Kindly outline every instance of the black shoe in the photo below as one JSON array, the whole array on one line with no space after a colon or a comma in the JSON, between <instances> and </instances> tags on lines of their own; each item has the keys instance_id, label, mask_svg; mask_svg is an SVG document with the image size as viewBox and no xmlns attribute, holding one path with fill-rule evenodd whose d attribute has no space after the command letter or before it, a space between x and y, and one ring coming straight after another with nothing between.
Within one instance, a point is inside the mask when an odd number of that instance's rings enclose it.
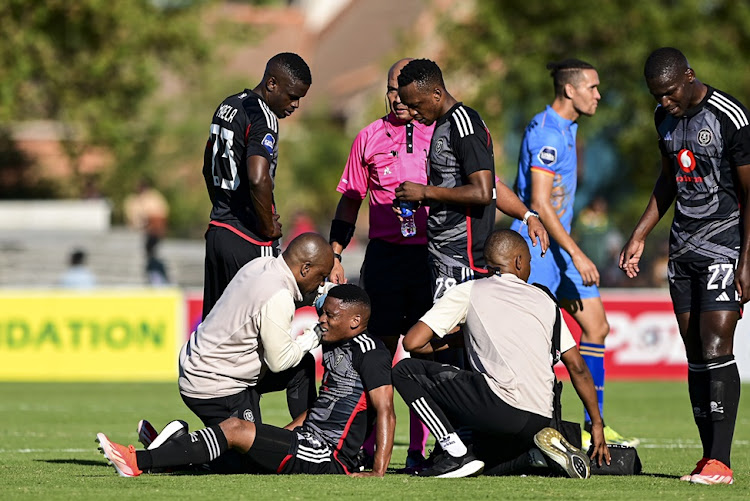
<instances>
[{"instance_id":1,"label":"black shoe","mask_svg":"<svg viewBox=\"0 0 750 501\"><path fill-rule=\"evenodd\" d=\"M374 457L367 454L365 450L362 447L358 452L355 458L355 462L354 469L355 472L362 472L368 470L372 470L374 463Z\"/></svg>"},{"instance_id":2,"label":"black shoe","mask_svg":"<svg viewBox=\"0 0 750 501\"><path fill-rule=\"evenodd\" d=\"M484 468L484 462L479 460L472 454L468 452L463 457L453 457L446 453L442 454L436 458L433 465L429 467L416 472L416 476L423 477L450 478L459 478L480 475Z\"/></svg>"},{"instance_id":3,"label":"black shoe","mask_svg":"<svg viewBox=\"0 0 750 501\"><path fill-rule=\"evenodd\" d=\"M571 445L562 435L559 431L549 427L547 427L538 432L534 437L534 442L544 455L549 459L548 463L555 469L561 468L563 473L572 478L578 478L585 479L590 477L590 461L587 455L581 450Z\"/></svg>"}]
</instances>

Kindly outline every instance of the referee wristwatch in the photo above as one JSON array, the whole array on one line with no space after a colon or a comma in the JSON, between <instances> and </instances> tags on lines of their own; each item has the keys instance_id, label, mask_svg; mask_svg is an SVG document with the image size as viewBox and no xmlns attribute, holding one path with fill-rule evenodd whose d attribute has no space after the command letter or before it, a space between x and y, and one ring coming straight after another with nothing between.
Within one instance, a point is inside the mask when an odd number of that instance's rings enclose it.
<instances>
[{"instance_id":1,"label":"referee wristwatch","mask_svg":"<svg viewBox=\"0 0 750 501\"><path fill-rule=\"evenodd\" d=\"M522 219L523 224L528 224L528 221L530 217L535 217L539 220L539 215L536 211L532 210L528 210L524 215L523 220Z\"/></svg>"},{"instance_id":2,"label":"referee wristwatch","mask_svg":"<svg viewBox=\"0 0 750 501\"><path fill-rule=\"evenodd\" d=\"M340 263L342 260L342 255L339 253L335 253L334 251L334 258L338 260Z\"/></svg>"}]
</instances>

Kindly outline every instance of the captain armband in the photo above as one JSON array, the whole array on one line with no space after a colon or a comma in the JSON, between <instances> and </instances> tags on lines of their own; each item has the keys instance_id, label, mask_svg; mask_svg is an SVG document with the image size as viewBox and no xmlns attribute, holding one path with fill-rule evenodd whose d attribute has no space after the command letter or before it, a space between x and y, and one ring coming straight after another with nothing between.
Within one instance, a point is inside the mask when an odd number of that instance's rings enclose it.
<instances>
[{"instance_id":1,"label":"captain armband","mask_svg":"<svg viewBox=\"0 0 750 501\"><path fill-rule=\"evenodd\" d=\"M342 220L334 219L331 225L329 243L337 242L342 245L343 248L346 248L354 235L355 225L351 223Z\"/></svg>"}]
</instances>

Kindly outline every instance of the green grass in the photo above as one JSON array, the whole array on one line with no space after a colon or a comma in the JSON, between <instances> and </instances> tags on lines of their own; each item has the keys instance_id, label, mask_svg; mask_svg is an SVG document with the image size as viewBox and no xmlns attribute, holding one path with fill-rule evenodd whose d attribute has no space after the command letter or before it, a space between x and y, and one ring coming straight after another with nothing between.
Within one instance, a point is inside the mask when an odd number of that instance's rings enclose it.
<instances>
[{"instance_id":1,"label":"green grass","mask_svg":"<svg viewBox=\"0 0 750 501\"><path fill-rule=\"evenodd\" d=\"M633 477L594 477L586 482L562 478L521 477L458 479L421 479L392 474L383 479L356 479L336 476L174 475L144 475L135 479L121 479L96 450L95 432L105 432L114 440L126 443L137 441L135 430L138 419L146 417L158 427L175 418L186 419L194 430L200 423L182 404L175 384L60 384L0 383L0 500L29 499L122 500L133 499L315 499L330 498L391 499L603 499L649 500L654 499L750 499L750 404L745 400L741 404L733 452L734 485L708 487L678 482L677 477L691 470L701 454L684 383L611 383L607 384L607 421L620 432L643 438L639 451L644 467L644 475ZM392 467L402 467L408 438L407 411L399 397L397 401L398 425ZM284 425L288 418L282 393L263 398L264 421ZM567 419L579 420L581 411L572 388L566 384L563 413Z\"/></svg>"}]
</instances>

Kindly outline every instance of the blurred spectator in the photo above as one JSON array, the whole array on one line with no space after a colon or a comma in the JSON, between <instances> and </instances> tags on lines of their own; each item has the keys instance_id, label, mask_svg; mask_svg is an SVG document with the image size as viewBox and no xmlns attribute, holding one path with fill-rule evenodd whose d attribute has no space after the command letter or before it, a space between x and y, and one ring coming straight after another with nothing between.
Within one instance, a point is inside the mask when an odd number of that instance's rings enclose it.
<instances>
[{"instance_id":1,"label":"blurred spectator","mask_svg":"<svg viewBox=\"0 0 750 501\"><path fill-rule=\"evenodd\" d=\"M284 249L288 243L301 234L310 232L317 233L318 231L314 222L310 216L305 212L301 211L298 211L293 214L291 225L291 230L284 237L285 242Z\"/></svg>"},{"instance_id":2,"label":"blurred spectator","mask_svg":"<svg viewBox=\"0 0 750 501\"><path fill-rule=\"evenodd\" d=\"M152 286L164 286L169 285L170 282L165 264L157 255L156 247L157 249L158 240L152 239L148 239L146 243L146 271L147 283Z\"/></svg>"},{"instance_id":3,"label":"blurred spectator","mask_svg":"<svg viewBox=\"0 0 750 501\"><path fill-rule=\"evenodd\" d=\"M576 228L577 240L580 248L594 263L599 269L606 267L609 254L606 241L607 237L610 232L610 224L607 201L602 196L597 196L579 213Z\"/></svg>"},{"instance_id":4,"label":"blurred spectator","mask_svg":"<svg viewBox=\"0 0 750 501\"><path fill-rule=\"evenodd\" d=\"M649 276L650 286L660 288L665 288L669 286L668 278L667 277L669 257L669 245L668 240L665 240L660 243L657 254L653 258L650 263L650 271Z\"/></svg>"},{"instance_id":5,"label":"blurred spectator","mask_svg":"<svg viewBox=\"0 0 750 501\"><path fill-rule=\"evenodd\" d=\"M61 287L77 289L87 289L96 286L96 277L86 264L87 259L87 255L85 251L81 249L75 249L70 256L69 267L59 280L59 284Z\"/></svg>"},{"instance_id":6,"label":"blurred spectator","mask_svg":"<svg viewBox=\"0 0 750 501\"><path fill-rule=\"evenodd\" d=\"M124 201L124 209L126 222L129 227L145 232L147 247L150 240L155 240L154 246L163 238L166 232L169 209L168 203L162 194L154 188L150 180L144 179L139 182L136 192L127 196Z\"/></svg>"}]
</instances>

